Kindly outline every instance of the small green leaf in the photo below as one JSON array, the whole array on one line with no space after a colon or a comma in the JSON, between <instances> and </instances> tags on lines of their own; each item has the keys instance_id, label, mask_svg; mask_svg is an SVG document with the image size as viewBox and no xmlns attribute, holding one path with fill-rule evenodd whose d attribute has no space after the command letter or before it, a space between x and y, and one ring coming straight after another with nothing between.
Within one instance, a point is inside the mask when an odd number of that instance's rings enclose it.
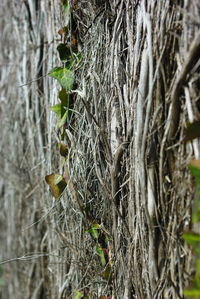
<instances>
[{"instance_id":1,"label":"small green leaf","mask_svg":"<svg viewBox=\"0 0 200 299\"><path fill-rule=\"evenodd\" d=\"M99 224L93 224L87 231L93 238L97 240L99 235L99 231L101 228Z\"/></svg>"},{"instance_id":2,"label":"small green leaf","mask_svg":"<svg viewBox=\"0 0 200 299\"><path fill-rule=\"evenodd\" d=\"M74 79L74 73L73 71L68 69L69 68L55 67L49 72L49 76L53 77L53 78L57 79L61 86L67 90L65 91L71 91L73 87Z\"/></svg>"},{"instance_id":3,"label":"small green leaf","mask_svg":"<svg viewBox=\"0 0 200 299\"><path fill-rule=\"evenodd\" d=\"M74 293L74 294L72 298L73 299L79 299L83 297L85 295L83 293L78 290L77 289Z\"/></svg>"},{"instance_id":4,"label":"small green leaf","mask_svg":"<svg viewBox=\"0 0 200 299\"><path fill-rule=\"evenodd\" d=\"M52 105L51 110L56 113L57 117L58 116L61 120L64 115L65 115L67 108L61 104L57 104L53 106Z\"/></svg>"},{"instance_id":5,"label":"small green leaf","mask_svg":"<svg viewBox=\"0 0 200 299\"><path fill-rule=\"evenodd\" d=\"M103 249L98 245L96 247L96 251L100 258L101 264L103 266L107 265L106 264L106 259L105 258Z\"/></svg>"},{"instance_id":6,"label":"small green leaf","mask_svg":"<svg viewBox=\"0 0 200 299\"><path fill-rule=\"evenodd\" d=\"M183 235L184 240L195 249L196 249L197 246L200 241L200 235L193 232L185 232Z\"/></svg>"},{"instance_id":7,"label":"small green leaf","mask_svg":"<svg viewBox=\"0 0 200 299\"><path fill-rule=\"evenodd\" d=\"M68 109L69 99L69 95L66 91L66 89L62 88L62 90L60 91L58 96L61 102L61 103L55 105L51 107L51 110L56 113L59 118L62 119L62 118Z\"/></svg>"},{"instance_id":8,"label":"small green leaf","mask_svg":"<svg viewBox=\"0 0 200 299\"><path fill-rule=\"evenodd\" d=\"M61 119L58 123L58 128L60 128L64 126L67 120L68 116L68 109L64 114Z\"/></svg>"},{"instance_id":9,"label":"small green leaf","mask_svg":"<svg viewBox=\"0 0 200 299\"><path fill-rule=\"evenodd\" d=\"M111 278L112 272L112 268L110 264L111 263L108 263L105 268L102 275L105 280L109 281Z\"/></svg>"},{"instance_id":10,"label":"small green leaf","mask_svg":"<svg viewBox=\"0 0 200 299\"><path fill-rule=\"evenodd\" d=\"M51 110L56 113L56 114L60 119L61 115L62 105L61 104L57 104L53 106L52 105Z\"/></svg>"},{"instance_id":11,"label":"small green leaf","mask_svg":"<svg viewBox=\"0 0 200 299\"><path fill-rule=\"evenodd\" d=\"M68 94L65 88L63 88L59 91L58 95L59 99L60 99L61 103L64 107L68 108L69 102L69 92Z\"/></svg>"}]
</instances>

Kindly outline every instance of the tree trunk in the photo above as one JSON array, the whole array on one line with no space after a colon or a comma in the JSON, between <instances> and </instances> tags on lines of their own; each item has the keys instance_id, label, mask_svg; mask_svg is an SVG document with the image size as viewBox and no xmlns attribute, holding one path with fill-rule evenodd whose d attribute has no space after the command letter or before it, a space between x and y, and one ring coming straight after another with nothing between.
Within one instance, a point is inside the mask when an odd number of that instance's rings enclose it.
<instances>
[{"instance_id":1,"label":"tree trunk","mask_svg":"<svg viewBox=\"0 0 200 299\"><path fill-rule=\"evenodd\" d=\"M10 23L6 23L5 17L1 21L3 29L2 68L2 81L1 116L4 127L2 131L1 154L3 158L1 188L3 197L1 217L3 245L1 255L2 260L14 260L3 264L3 285L1 289L1 298L36 298L102 298L164 298L184 298L183 291L188 284L192 269L191 264L192 257L189 248L183 243L182 234L190 223L193 186L187 163L191 157L199 158L199 141L194 141L187 146L184 142L184 131L187 121L199 120L199 85L200 32L199 25L200 7L198 1L108 0L70 1L72 16L72 32L76 37L81 60L75 69L72 115L65 127L65 139L69 152L64 168L65 176L67 168L68 185L61 198L57 202L52 198L43 182L46 173L64 171L55 142L59 132L49 108L56 100L58 85L46 76L49 70L59 64L56 50L58 30L66 25L59 1L37 0L19 2L15 6L3 1L3 10ZM42 76L37 82L32 80Z\"/></svg>"}]
</instances>

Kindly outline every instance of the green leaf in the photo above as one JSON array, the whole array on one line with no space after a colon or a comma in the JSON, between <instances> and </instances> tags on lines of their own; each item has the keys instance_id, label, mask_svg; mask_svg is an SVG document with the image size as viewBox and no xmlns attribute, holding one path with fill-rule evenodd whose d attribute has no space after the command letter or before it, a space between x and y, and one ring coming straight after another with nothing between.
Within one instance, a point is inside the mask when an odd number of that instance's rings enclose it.
<instances>
[{"instance_id":1,"label":"green leaf","mask_svg":"<svg viewBox=\"0 0 200 299\"><path fill-rule=\"evenodd\" d=\"M66 91L66 89L62 88L62 90L60 91L58 96L61 102L61 103L55 105L51 107L51 110L56 113L59 118L62 119L64 115L64 119L66 116L66 111L68 111L69 98L69 94Z\"/></svg>"},{"instance_id":2,"label":"green leaf","mask_svg":"<svg viewBox=\"0 0 200 299\"><path fill-rule=\"evenodd\" d=\"M63 117L66 113L67 108L61 104L57 104L53 106L52 105L51 110L56 113L56 114L61 120Z\"/></svg>"},{"instance_id":3,"label":"green leaf","mask_svg":"<svg viewBox=\"0 0 200 299\"><path fill-rule=\"evenodd\" d=\"M200 242L200 235L193 232L187 232L183 234L183 236L184 240L196 250L199 242Z\"/></svg>"},{"instance_id":4,"label":"green leaf","mask_svg":"<svg viewBox=\"0 0 200 299\"><path fill-rule=\"evenodd\" d=\"M186 241L199 242L200 240L200 235L193 232L187 232L183 234L184 238Z\"/></svg>"},{"instance_id":5,"label":"green leaf","mask_svg":"<svg viewBox=\"0 0 200 299\"><path fill-rule=\"evenodd\" d=\"M73 299L79 299L83 297L85 295L83 293L78 290L77 289L74 293L74 294L72 298Z\"/></svg>"},{"instance_id":6,"label":"green leaf","mask_svg":"<svg viewBox=\"0 0 200 299\"><path fill-rule=\"evenodd\" d=\"M67 120L68 116L68 109L64 114L61 119L58 123L58 128L60 128L64 126Z\"/></svg>"},{"instance_id":7,"label":"green leaf","mask_svg":"<svg viewBox=\"0 0 200 299\"><path fill-rule=\"evenodd\" d=\"M68 69L69 68L55 67L49 72L49 76L53 77L53 78L57 79L61 86L67 90L65 91L71 91L73 87L74 79L74 73L73 71Z\"/></svg>"},{"instance_id":8,"label":"green leaf","mask_svg":"<svg viewBox=\"0 0 200 299\"><path fill-rule=\"evenodd\" d=\"M103 249L98 245L96 247L96 251L100 258L100 259L102 266L105 266L106 264L106 259L105 258Z\"/></svg>"},{"instance_id":9,"label":"green leaf","mask_svg":"<svg viewBox=\"0 0 200 299\"><path fill-rule=\"evenodd\" d=\"M55 112L58 117L61 118L62 111L61 113L62 109L62 105L61 104L57 104L53 106L52 105L51 109L54 113Z\"/></svg>"},{"instance_id":10,"label":"green leaf","mask_svg":"<svg viewBox=\"0 0 200 299\"><path fill-rule=\"evenodd\" d=\"M112 268L110 264L111 263L108 263L105 268L102 274L104 275L102 275L105 280L109 281L111 278L112 272Z\"/></svg>"},{"instance_id":11,"label":"green leaf","mask_svg":"<svg viewBox=\"0 0 200 299\"><path fill-rule=\"evenodd\" d=\"M97 240L99 235L99 231L101 228L102 227L98 224L93 224L87 231L93 238Z\"/></svg>"},{"instance_id":12,"label":"green leaf","mask_svg":"<svg viewBox=\"0 0 200 299\"><path fill-rule=\"evenodd\" d=\"M58 95L59 99L60 99L61 103L64 107L68 108L69 102L69 92L68 94L65 88L63 88L59 91Z\"/></svg>"},{"instance_id":13,"label":"green leaf","mask_svg":"<svg viewBox=\"0 0 200 299\"><path fill-rule=\"evenodd\" d=\"M184 290L184 295L187 296L193 296L193 298L199 299L200 294L200 290L198 289L194 289L196 288L192 289L188 289Z\"/></svg>"}]
</instances>

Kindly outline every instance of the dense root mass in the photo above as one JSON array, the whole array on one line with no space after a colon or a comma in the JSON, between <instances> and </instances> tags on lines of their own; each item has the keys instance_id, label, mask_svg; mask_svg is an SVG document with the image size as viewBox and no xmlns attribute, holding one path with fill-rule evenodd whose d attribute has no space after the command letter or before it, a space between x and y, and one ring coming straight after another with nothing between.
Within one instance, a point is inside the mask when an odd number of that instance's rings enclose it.
<instances>
[{"instance_id":1,"label":"dense root mass","mask_svg":"<svg viewBox=\"0 0 200 299\"><path fill-rule=\"evenodd\" d=\"M20 258L3 266L3 277L9 277L10 281L5 280L1 298L11 298L15 289L20 298L81 298L81 294L89 298L149 298L183 298L183 289L188 285L191 272L191 252L182 239L182 234L190 222L193 193L192 180L187 168L187 163L191 157L199 158L199 142L195 141L188 145L183 142L186 122L199 119L199 89L200 85L198 56L199 44L199 25L200 8L199 1L153 1L110 0L70 1L72 13L72 27L81 59L75 71L75 85L71 118L65 126L65 141L68 145L67 174L68 186L58 201L51 200L43 181L46 173L63 171L55 145L56 125L48 108L55 102L56 88L53 81L44 77L37 81L17 89L13 84L21 85L38 76L43 76L57 64L56 43L56 32L66 24L59 9L59 1L34 1L35 7L25 0L23 8L26 12L23 23L16 14L11 23L11 39L5 28L3 38L8 49L2 51L3 66L1 87L3 96L0 104L2 119L5 124L2 134L1 155L4 159L4 175L1 180L1 189L4 196L1 218L5 229L1 234L5 241L2 259ZM5 86L5 81L12 81L12 86ZM12 6L8 12L17 14ZM25 294L20 294L23 286ZM4 9L8 6L5 0ZM13 50L13 43L17 45Z\"/></svg>"}]
</instances>

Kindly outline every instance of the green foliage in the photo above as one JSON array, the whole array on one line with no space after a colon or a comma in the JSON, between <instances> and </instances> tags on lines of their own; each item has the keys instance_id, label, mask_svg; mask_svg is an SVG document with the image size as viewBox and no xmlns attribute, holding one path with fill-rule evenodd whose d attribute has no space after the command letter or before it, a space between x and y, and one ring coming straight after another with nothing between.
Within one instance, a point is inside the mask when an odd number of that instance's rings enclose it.
<instances>
[{"instance_id":1,"label":"green foliage","mask_svg":"<svg viewBox=\"0 0 200 299\"><path fill-rule=\"evenodd\" d=\"M195 223L199 221L200 221L200 199L198 200L197 200L194 202L193 209L192 222Z\"/></svg>"},{"instance_id":2,"label":"green foliage","mask_svg":"<svg viewBox=\"0 0 200 299\"><path fill-rule=\"evenodd\" d=\"M66 122L68 118L68 110L67 110L59 121L58 124L58 128L59 128L63 127Z\"/></svg>"},{"instance_id":3,"label":"green foliage","mask_svg":"<svg viewBox=\"0 0 200 299\"><path fill-rule=\"evenodd\" d=\"M108 263L105 268L103 272L103 275L102 275L105 280L110 281L111 280L112 272L112 267L110 263Z\"/></svg>"},{"instance_id":4,"label":"green foliage","mask_svg":"<svg viewBox=\"0 0 200 299\"><path fill-rule=\"evenodd\" d=\"M189 289L184 290L184 295L188 297L189 298L200 298L200 245L200 233L196 233L192 231L188 231L183 234L183 237L186 242L192 247L195 257L195 272L194 279L192 284ZM198 160L192 160L189 166L189 168L194 176L196 180L196 184L197 190L193 208L192 220L193 224L196 223L200 222L200 161Z\"/></svg>"},{"instance_id":5,"label":"green foliage","mask_svg":"<svg viewBox=\"0 0 200 299\"><path fill-rule=\"evenodd\" d=\"M200 258L196 260L196 279L197 285L199 288L200 290Z\"/></svg>"},{"instance_id":6,"label":"green foliage","mask_svg":"<svg viewBox=\"0 0 200 299\"><path fill-rule=\"evenodd\" d=\"M57 116L59 120L58 123L58 128L60 128L64 126L67 121L69 117L70 112L69 109L69 101L70 97L65 88L61 88L63 89L60 91L58 96L61 102L61 103L55 105L51 107L51 110L56 113Z\"/></svg>"},{"instance_id":7,"label":"green foliage","mask_svg":"<svg viewBox=\"0 0 200 299\"><path fill-rule=\"evenodd\" d=\"M60 84L62 88L59 92L58 97L61 102L51 107L51 110L57 114L59 120L58 124L58 128L63 127L67 121L69 116L69 109L70 93L73 88L74 82L74 74L73 65L74 63L73 58L73 54L69 48L66 43L60 43L57 48L61 61L65 63L65 67L55 67L49 72L49 76L55 78ZM50 187L52 194L57 200L62 194L67 185L65 179L59 174L53 174L55 173L45 176L46 182ZM68 0L61 0L64 10L66 26L59 30L59 34L66 36L70 31L69 26L70 28L70 22L71 14L69 5ZM68 153L68 149L64 145L60 145L60 152L61 156L66 157ZM61 140L65 139L64 138L64 127L61 134Z\"/></svg>"},{"instance_id":8,"label":"green foliage","mask_svg":"<svg viewBox=\"0 0 200 299\"><path fill-rule=\"evenodd\" d=\"M78 290L77 289L74 293L73 297L71 298L74 299L79 299L83 298L84 294Z\"/></svg>"},{"instance_id":9,"label":"green foliage","mask_svg":"<svg viewBox=\"0 0 200 299\"><path fill-rule=\"evenodd\" d=\"M66 91L71 91L73 87L74 81L74 71L69 69L65 67L55 67L49 72L49 76L53 77L54 78L59 82L62 87L66 89Z\"/></svg>"},{"instance_id":10,"label":"green foliage","mask_svg":"<svg viewBox=\"0 0 200 299\"><path fill-rule=\"evenodd\" d=\"M190 164L189 167L190 170L194 176L196 180L197 184L200 184L200 170L196 167Z\"/></svg>"},{"instance_id":11,"label":"green foliage","mask_svg":"<svg viewBox=\"0 0 200 299\"><path fill-rule=\"evenodd\" d=\"M96 247L96 251L100 258L101 265L104 266L106 265L106 259L105 258L103 248L102 250L101 246L97 245Z\"/></svg>"},{"instance_id":12,"label":"green foliage","mask_svg":"<svg viewBox=\"0 0 200 299\"><path fill-rule=\"evenodd\" d=\"M184 291L184 295L189 297L193 296L191 297L194 298L199 299L200 297L200 290L196 289L194 289L188 290L190 289Z\"/></svg>"},{"instance_id":13,"label":"green foliage","mask_svg":"<svg viewBox=\"0 0 200 299\"><path fill-rule=\"evenodd\" d=\"M58 96L61 102L64 107L68 107L69 103L69 93L67 93L66 89L62 88L59 92Z\"/></svg>"},{"instance_id":14,"label":"green foliage","mask_svg":"<svg viewBox=\"0 0 200 299\"><path fill-rule=\"evenodd\" d=\"M187 241L187 243L194 247L200 242L200 235L193 232L185 232L183 236L185 241Z\"/></svg>"},{"instance_id":15,"label":"green foliage","mask_svg":"<svg viewBox=\"0 0 200 299\"><path fill-rule=\"evenodd\" d=\"M108 249L108 242L109 240L108 235L99 224L95 223L96 224L92 224L90 228L87 231L96 242L95 250L99 257L101 265L104 267L106 266L106 267L103 272L103 275L102 275L104 279L109 280L106 278L110 277L110 271L108 266L109 262ZM103 247L105 246L106 248ZM102 241L103 239L103 243Z\"/></svg>"},{"instance_id":16,"label":"green foliage","mask_svg":"<svg viewBox=\"0 0 200 299\"><path fill-rule=\"evenodd\" d=\"M94 239L98 240L99 232L99 231L101 228L99 224L93 224L87 231Z\"/></svg>"},{"instance_id":17,"label":"green foliage","mask_svg":"<svg viewBox=\"0 0 200 299\"><path fill-rule=\"evenodd\" d=\"M59 104L57 104L51 107L51 110L56 113L56 114L60 119L62 116L62 106L60 102Z\"/></svg>"}]
</instances>

